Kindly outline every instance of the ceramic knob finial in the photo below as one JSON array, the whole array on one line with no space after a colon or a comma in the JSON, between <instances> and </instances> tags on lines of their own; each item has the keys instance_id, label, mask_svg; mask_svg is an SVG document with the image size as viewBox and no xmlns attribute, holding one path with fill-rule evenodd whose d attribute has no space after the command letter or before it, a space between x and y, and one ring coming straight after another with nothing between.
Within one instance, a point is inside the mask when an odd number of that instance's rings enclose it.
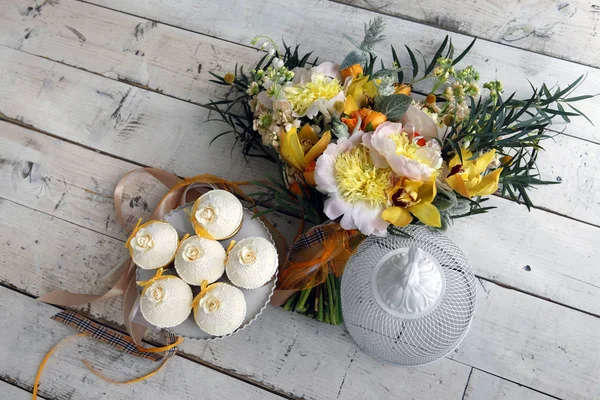
<instances>
[{"instance_id":1,"label":"ceramic knob finial","mask_svg":"<svg viewBox=\"0 0 600 400\"><path fill-rule=\"evenodd\" d=\"M390 252L380 260L374 271L372 285L374 296L381 307L391 315L404 318L418 318L428 314L436 308L444 294L445 284L445 277L441 267L435 258L417 247L412 247L394 250Z\"/></svg>"}]
</instances>

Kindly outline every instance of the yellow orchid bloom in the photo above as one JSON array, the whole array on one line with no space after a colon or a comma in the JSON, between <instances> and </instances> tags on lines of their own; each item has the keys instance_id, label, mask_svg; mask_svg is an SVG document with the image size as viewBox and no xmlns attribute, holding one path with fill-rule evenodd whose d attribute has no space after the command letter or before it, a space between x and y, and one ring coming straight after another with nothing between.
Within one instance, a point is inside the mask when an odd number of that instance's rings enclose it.
<instances>
[{"instance_id":1,"label":"yellow orchid bloom","mask_svg":"<svg viewBox=\"0 0 600 400\"><path fill-rule=\"evenodd\" d=\"M305 124L299 131L294 127L281 135L280 153L285 161L303 174L306 181L315 187L314 174L314 164L316 159L325 151L331 140L331 133L329 130L324 133L320 139L309 124Z\"/></svg>"},{"instance_id":2,"label":"yellow orchid bloom","mask_svg":"<svg viewBox=\"0 0 600 400\"><path fill-rule=\"evenodd\" d=\"M346 100L344 113L348 115L352 112L364 107L366 100L366 96L373 97L377 95L377 88L374 82L369 80L369 76L363 76L359 78L353 79L346 92ZM352 100L348 100L348 96L352 98Z\"/></svg>"},{"instance_id":3,"label":"yellow orchid bloom","mask_svg":"<svg viewBox=\"0 0 600 400\"><path fill-rule=\"evenodd\" d=\"M382 214L382 218L394 225L400 227L405 226L412 222L413 216L426 225L434 227L441 227L441 217L438 209L432 203L437 193L434 179L424 182L411 180L403 177L396 184L388 193L388 197L393 205L385 210Z\"/></svg>"},{"instance_id":4,"label":"yellow orchid bloom","mask_svg":"<svg viewBox=\"0 0 600 400\"><path fill-rule=\"evenodd\" d=\"M482 175L494 159L495 155L495 150L493 149L483 154L475 159L472 159L473 155L470 151L463 149L461 151L463 163L461 163L460 158L458 154L453 157L449 164L450 174L446 179L447 184L455 191L465 197L470 198L476 196L490 195L498 189L499 178L503 168L499 168L484 176Z\"/></svg>"}]
</instances>

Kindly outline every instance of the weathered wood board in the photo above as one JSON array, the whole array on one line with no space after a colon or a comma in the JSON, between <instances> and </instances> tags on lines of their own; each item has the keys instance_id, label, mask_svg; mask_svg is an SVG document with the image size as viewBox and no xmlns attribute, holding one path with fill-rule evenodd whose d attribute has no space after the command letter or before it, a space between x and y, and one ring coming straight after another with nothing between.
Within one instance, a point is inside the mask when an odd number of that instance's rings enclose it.
<instances>
[{"instance_id":1,"label":"weathered wood board","mask_svg":"<svg viewBox=\"0 0 600 400\"><path fill-rule=\"evenodd\" d=\"M597 35L597 26L600 10L600 3L576 0L572 1L529 0L514 2L485 1L481 2L437 2L432 0L420 1L417 6L410 7L403 3L378 0L334 0L334 1L406 19L527 50L600 68L600 55L597 51L600 45Z\"/></svg>"},{"instance_id":2,"label":"weathered wood board","mask_svg":"<svg viewBox=\"0 0 600 400\"><path fill-rule=\"evenodd\" d=\"M140 2L129 0L5 0L0 5L0 105L0 125L0 307L2 343L0 349L0 398L28 399L36 368L46 351L72 331L48 319L58 308L36 302L33 297L59 287L81 292L99 291L110 286L109 273L126 253L123 242L136 217L147 217L166 189L149 177L139 178L125 194L122 205L133 214L124 230L115 219L112 193L121 176L140 165L166 168L183 177L210 172L234 180L265 178L273 165L255 158L247 164L230 136L209 144L213 136L227 129L221 124L204 124L210 113L201 104L226 92L209 82L208 71L229 72L237 62L250 66L260 55L247 45L255 34L266 34L313 51L324 60L340 60L352 46L341 34L361 35L363 22L385 13L388 41L400 49L406 44L430 56L449 30L458 49L465 47L473 36L481 37L468 60L488 79L504 79L508 90L528 94L527 76L534 83L566 83L588 72L587 82L577 93L595 93L600 81L600 60L596 27L599 5L581 2L524 1L515 6L487 3L430 5L431 1L400 5L374 0L268 0L264 2L167 0ZM543 178L563 183L541 188L530 196L539 208L529 212L514 202L495 197L488 202L499 208L488 214L457 222L449 234L467 254L479 279L476 317L464 343L445 360L415 369L394 368L375 361L357 348L343 327L332 327L270 306L254 325L228 339L208 342L185 341L180 353L161 374L140 385L113 386L96 379L79 361L88 358L115 379L140 375L154 366L82 338L64 346L50 362L42 379L41 398L176 398L196 398L199 389L206 398L297 398L320 399L408 398L431 399L600 399L599 303L600 181L595 177L600 158L599 97L580 104L597 126L576 120L556 141L548 141L538 163ZM122 330L120 299L79 307L80 312ZM299 220L275 213L271 217L289 241L294 237ZM376 48L387 62L388 47Z\"/></svg>"},{"instance_id":3,"label":"weathered wood board","mask_svg":"<svg viewBox=\"0 0 600 400\"><path fill-rule=\"evenodd\" d=\"M466 389L464 395L463 400L487 400L492 399L515 400L549 400L554 398L520 385L514 383L484 372L477 369L473 369Z\"/></svg>"}]
</instances>

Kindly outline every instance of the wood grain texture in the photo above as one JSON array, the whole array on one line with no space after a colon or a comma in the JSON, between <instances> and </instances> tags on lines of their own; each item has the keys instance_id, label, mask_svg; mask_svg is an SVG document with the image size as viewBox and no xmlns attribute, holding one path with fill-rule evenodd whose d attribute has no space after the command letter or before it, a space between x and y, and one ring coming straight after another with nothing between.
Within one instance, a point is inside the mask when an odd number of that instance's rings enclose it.
<instances>
[{"instance_id":1,"label":"wood grain texture","mask_svg":"<svg viewBox=\"0 0 600 400\"><path fill-rule=\"evenodd\" d=\"M63 0L50 6L44 6L39 13L27 12L27 7L37 5L36 1L7 0L0 3L0 44L5 46L65 63L114 79L127 82L198 104L204 104L212 97L223 95L223 87L209 82L210 76L209 71L220 71L224 74L238 61L248 64L262 57L256 50L155 22L72 0Z\"/></svg>"},{"instance_id":2,"label":"wood grain texture","mask_svg":"<svg viewBox=\"0 0 600 400\"><path fill-rule=\"evenodd\" d=\"M289 395L312 398L335 398L346 383L354 386L349 395L363 387L378 387L382 394L387 387L392 393L405 390L406 379L399 379L397 374L421 371L411 377L411 391L422 394L423 386L441 378L442 383L426 387L434 393L464 389L468 372L467 364L555 396L582 399L598 395L600 359L588 356L600 352L600 343L594 339L600 327L600 319L481 280L478 290L478 300L475 319L467 338L453 357L460 364L448 364L449 360L414 370L389 371L389 366L374 361L358 350L342 327L330 326L271 307L248 329L227 339L209 342L187 341L182 345L183 351L209 363L270 386ZM94 291L107 284L102 278L124 251L121 242L5 200L0 203L0 218L5 222L0 228L0 281L35 296L57 287L68 288L76 292ZM120 322L119 299L94 304L85 311L109 321ZM78 237L75 248L68 237ZM352 380L344 379L346 375L352 376Z\"/></svg>"},{"instance_id":3,"label":"wood grain texture","mask_svg":"<svg viewBox=\"0 0 600 400\"><path fill-rule=\"evenodd\" d=\"M477 368L562 399L600 399L600 359L590 354L600 354L600 341L596 340L600 327L600 318L594 317L542 300L532 298L522 293L510 290L486 281L479 280L475 316L469 332L461 346L456 350L452 358Z\"/></svg>"},{"instance_id":4,"label":"wood grain texture","mask_svg":"<svg viewBox=\"0 0 600 400\"><path fill-rule=\"evenodd\" d=\"M474 368L469 378L469 382L462 400L550 400L554 398L532 390L528 388L497 377Z\"/></svg>"},{"instance_id":5,"label":"wood grain texture","mask_svg":"<svg viewBox=\"0 0 600 400\"><path fill-rule=\"evenodd\" d=\"M290 45L300 44L305 52L313 51L320 59L340 62L353 47L341 34L345 33L360 40L363 34L363 24L380 14L324 0L269 0L262 2L239 2L235 0L197 2L193 0L152 0L142 3L132 0L91 0L89 2L226 40L246 45L257 35L269 36L279 42L281 37ZM593 94L600 85L600 73L596 69L487 41L479 41L462 64L474 66L481 74L483 81L498 79L504 81L506 93L517 91L524 96L531 95L528 79L535 85L559 83L564 86L584 74L589 73L585 86L579 93ZM402 50L405 44L420 50L427 59L434 54L448 32L421 24L385 16L387 40L375 47L375 51L387 64L391 64L390 43L398 49L402 65L407 66L411 65L407 54ZM583 119L574 121L570 127L574 135L600 143L600 124L591 125ZM600 105L600 97L581 104L581 110L586 112L593 121L600 121L600 116L595 111ZM456 49L465 49L473 38L458 34L451 35ZM238 60L234 60L230 65L232 69ZM420 88L427 89L427 84Z\"/></svg>"},{"instance_id":6,"label":"wood grain texture","mask_svg":"<svg viewBox=\"0 0 600 400\"><path fill-rule=\"evenodd\" d=\"M1 380L0 381L0 399L7 400L27 400L31 399L31 393L28 392L16 386L10 384ZM39 396L40 399L44 399L43 397Z\"/></svg>"},{"instance_id":7,"label":"wood grain texture","mask_svg":"<svg viewBox=\"0 0 600 400\"><path fill-rule=\"evenodd\" d=\"M55 399L108 399L113 400L139 398L152 399L197 399L200 393L206 399L281 399L281 397L178 356L172 358L158 375L141 383L126 385L115 385L102 381L84 367L81 360L87 360L104 374L116 380L133 379L154 370L159 364L120 352L91 338L77 337L65 343L56 351L45 367L39 388L40 394L45 397ZM0 344L0 375L8 377L26 390L31 390L39 364L47 352L63 338L75 334L75 329L59 324L49 318L61 309L40 302L4 287L0 287L0 313L5 323L0 326L0 331L3 340Z\"/></svg>"},{"instance_id":8,"label":"wood grain texture","mask_svg":"<svg viewBox=\"0 0 600 400\"><path fill-rule=\"evenodd\" d=\"M480 1L474 3L457 1L441 2L426 0L411 4L380 0L332 0L336 2L363 8L388 15L391 15L447 30L496 42L539 53L596 67L600 67L600 54L597 50L600 43L597 32L600 9L600 3L577 0L572 1L528 0L516 2Z\"/></svg>"},{"instance_id":9,"label":"wood grain texture","mask_svg":"<svg viewBox=\"0 0 600 400\"><path fill-rule=\"evenodd\" d=\"M273 164L257 158L246 161L237 147L232 150L233 135L220 138L210 145L211 138L227 129L221 123L204 124L210 113L204 108L170 98L136 87L131 86L10 49L0 47L0 67L6 74L0 78L0 114L50 133L138 163L167 169L183 176L190 176L202 173L213 173L232 180L264 178L272 173ZM530 192L535 205L600 226L600 183L594 173L600 154L600 146L568 136L559 136L554 143L551 139L544 144L547 150L540 158L539 169L544 179L563 181L563 187L542 186Z\"/></svg>"},{"instance_id":10,"label":"wood grain texture","mask_svg":"<svg viewBox=\"0 0 600 400\"><path fill-rule=\"evenodd\" d=\"M101 151L111 153L117 148L119 156L127 159L177 172L184 176L192 176L201 173L211 173L235 180L264 177L264 171L273 164L261 159L254 159L248 164L238 148L232 149L234 138L229 136L210 144L211 139L218 133L225 130L223 124L204 125L209 115L208 110L198 106L52 62L0 46L0 67L3 73L0 79L0 114L72 141L77 142Z\"/></svg>"},{"instance_id":11,"label":"wood grain texture","mask_svg":"<svg viewBox=\"0 0 600 400\"><path fill-rule=\"evenodd\" d=\"M457 221L447 234L459 244L471 261L477 275L564 304L600 315L597 299L600 294L600 287L596 284L600 279L600 274L595 262L600 256L597 244L600 240L600 229L539 210L528 212L524 207L500 198L491 198L490 204L499 208L487 214ZM0 122L0 143L3 149L0 165L0 193L7 199L86 228L123 240L127 235L116 221L113 207L112 192L120 177L137 166L4 122ZM163 187L152 179L142 179L125 192L124 207L134 215L129 221L130 229L138 217L147 218L165 191ZM273 213L270 218L291 243L297 230L299 220ZM491 261L489 252L496 255ZM82 170L81 165L90 166ZM483 241L485 249L480 248Z\"/></svg>"}]
</instances>

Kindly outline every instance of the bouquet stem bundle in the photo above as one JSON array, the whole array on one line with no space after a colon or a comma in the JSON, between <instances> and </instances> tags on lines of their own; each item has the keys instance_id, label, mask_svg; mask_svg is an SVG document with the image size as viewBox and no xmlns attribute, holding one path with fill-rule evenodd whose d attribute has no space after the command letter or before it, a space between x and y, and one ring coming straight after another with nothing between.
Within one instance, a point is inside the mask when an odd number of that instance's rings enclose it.
<instances>
[{"instance_id":1,"label":"bouquet stem bundle","mask_svg":"<svg viewBox=\"0 0 600 400\"><path fill-rule=\"evenodd\" d=\"M284 305L283 308L288 311L292 311L315 318L320 321L334 325L342 324L343 320L340 295L341 281L335 274L329 273L324 284L297 292L292 295Z\"/></svg>"}]
</instances>

